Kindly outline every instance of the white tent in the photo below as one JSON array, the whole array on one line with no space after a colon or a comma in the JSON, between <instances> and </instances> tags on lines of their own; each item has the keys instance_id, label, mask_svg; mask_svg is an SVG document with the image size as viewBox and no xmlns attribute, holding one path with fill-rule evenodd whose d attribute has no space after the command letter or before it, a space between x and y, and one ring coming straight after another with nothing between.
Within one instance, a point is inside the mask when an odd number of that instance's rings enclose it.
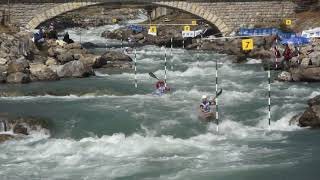
<instances>
[{"instance_id":1,"label":"white tent","mask_svg":"<svg viewBox=\"0 0 320 180\"><path fill-rule=\"evenodd\" d=\"M303 37L310 38L320 38L320 27L319 27L312 29L303 31L302 34Z\"/></svg>"}]
</instances>

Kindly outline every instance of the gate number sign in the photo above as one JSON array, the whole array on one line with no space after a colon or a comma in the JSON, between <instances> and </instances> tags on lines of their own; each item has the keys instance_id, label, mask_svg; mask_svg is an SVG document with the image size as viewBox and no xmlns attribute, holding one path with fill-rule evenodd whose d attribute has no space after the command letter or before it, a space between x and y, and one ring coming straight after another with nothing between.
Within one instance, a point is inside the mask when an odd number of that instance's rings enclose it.
<instances>
[{"instance_id":1,"label":"gate number sign","mask_svg":"<svg viewBox=\"0 0 320 180\"><path fill-rule=\"evenodd\" d=\"M157 27L155 26L150 26L149 32L153 33L157 33Z\"/></svg>"},{"instance_id":2,"label":"gate number sign","mask_svg":"<svg viewBox=\"0 0 320 180\"><path fill-rule=\"evenodd\" d=\"M242 49L245 50L253 50L253 39L243 39L242 42Z\"/></svg>"}]
</instances>

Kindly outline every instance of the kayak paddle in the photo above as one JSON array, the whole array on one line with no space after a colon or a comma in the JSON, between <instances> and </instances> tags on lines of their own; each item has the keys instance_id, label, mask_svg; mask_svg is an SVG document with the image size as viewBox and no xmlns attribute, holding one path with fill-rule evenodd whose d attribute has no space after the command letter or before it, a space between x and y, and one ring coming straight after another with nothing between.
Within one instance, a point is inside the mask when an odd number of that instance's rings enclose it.
<instances>
[{"instance_id":1,"label":"kayak paddle","mask_svg":"<svg viewBox=\"0 0 320 180\"><path fill-rule=\"evenodd\" d=\"M154 78L158 80L160 79L154 74L155 73L150 72L149 71L149 75Z\"/></svg>"},{"instance_id":2,"label":"kayak paddle","mask_svg":"<svg viewBox=\"0 0 320 180\"><path fill-rule=\"evenodd\" d=\"M214 98L214 99L221 95L222 93L222 89L220 89L220 90Z\"/></svg>"}]
</instances>

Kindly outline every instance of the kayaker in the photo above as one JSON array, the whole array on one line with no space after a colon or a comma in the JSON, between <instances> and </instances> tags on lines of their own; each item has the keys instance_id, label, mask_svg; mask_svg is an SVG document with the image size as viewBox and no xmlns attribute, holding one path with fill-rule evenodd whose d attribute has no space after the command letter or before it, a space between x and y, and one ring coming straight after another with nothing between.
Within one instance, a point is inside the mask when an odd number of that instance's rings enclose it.
<instances>
[{"instance_id":1,"label":"kayaker","mask_svg":"<svg viewBox=\"0 0 320 180\"><path fill-rule=\"evenodd\" d=\"M203 112L210 112L211 108L209 107L216 104L214 99L210 101L208 99L207 95L203 95L201 99L200 108Z\"/></svg>"},{"instance_id":2,"label":"kayaker","mask_svg":"<svg viewBox=\"0 0 320 180\"><path fill-rule=\"evenodd\" d=\"M165 85L165 82L163 80L159 80L156 84L155 87L156 85L156 89L157 93L165 94L165 93L170 91L170 87Z\"/></svg>"}]
</instances>

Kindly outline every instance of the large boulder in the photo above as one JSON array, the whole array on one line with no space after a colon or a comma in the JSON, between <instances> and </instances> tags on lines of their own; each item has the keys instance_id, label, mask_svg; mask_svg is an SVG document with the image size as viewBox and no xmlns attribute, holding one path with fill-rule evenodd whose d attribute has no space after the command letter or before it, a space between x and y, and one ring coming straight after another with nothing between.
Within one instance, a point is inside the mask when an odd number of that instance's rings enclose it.
<instances>
[{"instance_id":1,"label":"large boulder","mask_svg":"<svg viewBox=\"0 0 320 180\"><path fill-rule=\"evenodd\" d=\"M296 68L291 68L290 71L292 78L293 81L300 81L311 82L320 81L320 67L298 67Z\"/></svg>"},{"instance_id":2,"label":"large boulder","mask_svg":"<svg viewBox=\"0 0 320 180\"><path fill-rule=\"evenodd\" d=\"M308 104L309 106L305 112L301 115L298 121L299 121L299 126L304 127L308 127L319 128L320 126L320 96L316 96L308 101Z\"/></svg>"},{"instance_id":3,"label":"large boulder","mask_svg":"<svg viewBox=\"0 0 320 180\"><path fill-rule=\"evenodd\" d=\"M40 118L30 117L16 117L9 115L5 113L0 113L0 143L13 139L22 138L26 135L30 135L34 132L39 132L39 131L43 132L48 135L50 135L48 121ZM10 135L5 133L10 132ZM14 134L11 133L13 132Z\"/></svg>"},{"instance_id":4,"label":"large boulder","mask_svg":"<svg viewBox=\"0 0 320 180\"><path fill-rule=\"evenodd\" d=\"M57 60L63 64L65 64L66 63L74 60L74 57L72 53L68 52L65 53L57 55Z\"/></svg>"},{"instance_id":5,"label":"large boulder","mask_svg":"<svg viewBox=\"0 0 320 180\"><path fill-rule=\"evenodd\" d=\"M2 143L9 140L14 139L14 136L10 134L0 134L0 143Z\"/></svg>"},{"instance_id":6,"label":"large boulder","mask_svg":"<svg viewBox=\"0 0 320 180\"><path fill-rule=\"evenodd\" d=\"M58 66L57 71L58 76L61 77L87 77L95 74L94 73L94 72L92 68L93 67L87 66L82 62L80 61L72 61L60 66Z\"/></svg>"},{"instance_id":7,"label":"large boulder","mask_svg":"<svg viewBox=\"0 0 320 180\"><path fill-rule=\"evenodd\" d=\"M103 59L98 56L89 54L84 54L86 55L81 55L80 59L78 60L80 61L86 66L92 67L95 68L99 68L106 64L108 62L103 60L105 59Z\"/></svg>"},{"instance_id":8,"label":"large boulder","mask_svg":"<svg viewBox=\"0 0 320 180\"><path fill-rule=\"evenodd\" d=\"M45 64L49 66L52 65L57 65L58 64L57 60L51 57L47 57L49 58L46 60Z\"/></svg>"},{"instance_id":9,"label":"large boulder","mask_svg":"<svg viewBox=\"0 0 320 180\"><path fill-rule=\"evenodd\" d=\"M29 74L24 73L20 72L15 72L17 73L12 73L7 76L6 82L9 83L26 83L30 82L30 78Z\"/></svg>"},{"instance_id":10,"label":"large boulder","mask_svg":"<svg viewBox=\"0 0 320 180\"><path fill-rule=\"evenodd\" d=\"M33 81L37 81L54 80L59 80L59 77L56 72L55 72L47 66L42 64L31 64L30 66L31 80Z\"/></svg>"},{"instance_id":11,"label":"large boulder","mask_svg":"<svg viewBox=\"0 0 320 180\"><path fill-rule=\"evenodd\" d=\"M10 73L22 72L26 73L27 72L27 68L29 68L29 62L23 57L20 58L13 61L9 62L7 71L10 75Z\"/></svg>"},{"instance_id":12,"label":"large boulder","mask_svg":"<svg viewBox=\"0 0 320 180\"><path fill-rule=\"evenodd\" d=\"M132 58L129 56L121 52L113 51L108 51L102 55L99 59L99 61L104 62L102 63L107 64L108 61L117 61L128 62L132 62Z\"/></svg>"},{"instance_id":13,"label":"large boulder","mask_svg":"<svg viewBox=\"0 0 320 180\"><path fill-rule=\"evenodd\" d=\"M278 76L278 80L281 81L286 81L287 82L292 81L292 77L290 73L286 71L281 72Z\"/></svg>"}]
</instances>

